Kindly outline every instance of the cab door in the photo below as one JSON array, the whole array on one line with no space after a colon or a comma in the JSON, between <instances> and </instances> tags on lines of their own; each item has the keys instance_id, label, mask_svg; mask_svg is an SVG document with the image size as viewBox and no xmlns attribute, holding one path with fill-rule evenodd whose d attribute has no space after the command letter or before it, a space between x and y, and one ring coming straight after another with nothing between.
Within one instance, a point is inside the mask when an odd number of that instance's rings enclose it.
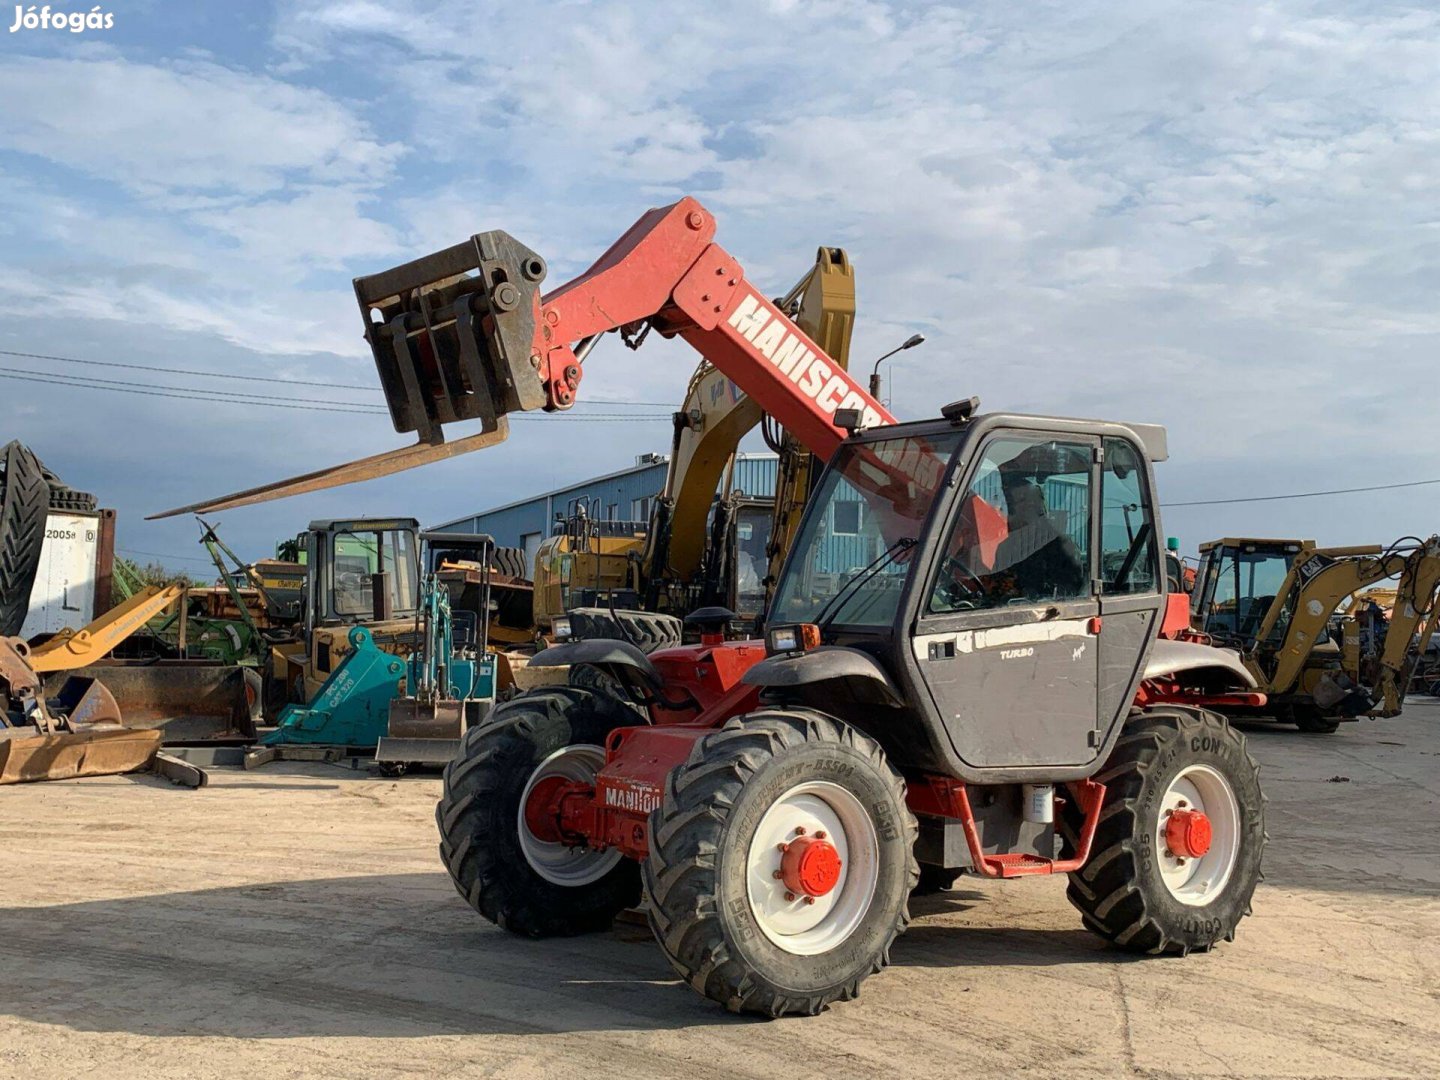
<instances>
[{"instance_id":1,"label":"cab door","mask_svg":"<svg viewBox=\"0 0 1440 1080\"><path fill-rule=\"evenodd\" d=\"M1096 594L1093 532L1100 441L1086 436L998 430L981 446L963 483L921 610L912 647L926 689L959 757L974 767L1023 768L1085 764L1095 758L1100 744L1097 720L1099 599Z\"/></svg>"}]
</instances>

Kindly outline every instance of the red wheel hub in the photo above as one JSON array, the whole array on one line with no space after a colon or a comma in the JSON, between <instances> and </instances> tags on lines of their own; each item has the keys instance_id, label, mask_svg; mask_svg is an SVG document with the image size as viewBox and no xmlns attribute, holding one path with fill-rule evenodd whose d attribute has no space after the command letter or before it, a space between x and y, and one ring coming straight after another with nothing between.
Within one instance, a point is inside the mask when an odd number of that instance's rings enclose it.
<instances>
[{"instance_id":1,"label":"red wheel hub","mask_svg":"<svg viewBox=\"0 0 1440 1080\"><path fill-rule=\"evenodd\" d=\"M1172 812L1166 823L1165 832L1166 843L1172 854L1181 858L1195 858L1203 856L1209 851L1212 841L1212 826L1207 814L1197 810L1181 809Z\"/></svg>"},{"instance_id":2,"label":"red wheel hub","mask_svg":"<svg viewBox=\"0 0 1440 1080\"><path fill-rule=\"evenodd\" d=\"M563 799L578 787L575 782L559 775L541 778L531 790L525 804L524 817L526 827L535 838L546 843L560 843L563 838L560 823Z\"/></svg>"},{"instance_id":3,"label":"red wheel hub","mask_svg":"<svg viewBox=\"0 0 1440 1080\"><path fill-rule=\"evenodd\" d=\"M828 894L838 883L843 866L837 850L827 839L802 836L786 845L781 864L781 876L787 890L795 894L816 897Z\"/></svg>"}]
</instances>

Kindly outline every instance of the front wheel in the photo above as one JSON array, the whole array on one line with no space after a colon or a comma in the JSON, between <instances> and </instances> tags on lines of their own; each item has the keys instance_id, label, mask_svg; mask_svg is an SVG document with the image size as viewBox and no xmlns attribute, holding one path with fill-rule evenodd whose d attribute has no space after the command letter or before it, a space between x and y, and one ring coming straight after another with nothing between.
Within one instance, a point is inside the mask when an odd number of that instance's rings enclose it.
<instances>
[{"instance_id":1,"label":"front wheel","mask_svg":"<svg viewBox=\"0 0 1440 1080\"><path fill-rule=\"evenodd\" d=\"M1232 940L1239 921L1249 913L1265 843L1264 806L1256 764L1243 739L1219 714L1160 709L1141 713L1130 722L1097 780L1107 785L1104 802L1087 864L1069 876L1067 895L1092 931L1131 951L1155 954L1208 950L1220 940ZM1063 828L1072 842L1079 825L1079 809L1067 806Z\"/></svg>"},{"instance_id":2,"label":"front wheel","mask_svg":"<svg viewBox=\"0 0 1440 1080\"><path fill-rule=\"evenodd\" d=\"M642 869L652 929L673 967L694 989L734 1011L766 1015L817 1014L834 1000L854 998L863 979L887 964L890 946L909 921L907 899L919 876L913 852L917 824L906 807L903 783L874 741L824 714L807 710L766 710L735 719L698 742L686 763L670 772L661 806L652 812L650 854Z\"/></svg>"}]
</instances>

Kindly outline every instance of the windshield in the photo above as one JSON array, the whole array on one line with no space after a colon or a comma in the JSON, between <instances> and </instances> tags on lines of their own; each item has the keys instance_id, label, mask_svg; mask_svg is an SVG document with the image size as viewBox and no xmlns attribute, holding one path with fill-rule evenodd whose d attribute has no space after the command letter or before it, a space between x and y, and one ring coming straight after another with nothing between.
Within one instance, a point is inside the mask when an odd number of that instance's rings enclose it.
<instances>
[{"instance_id":1,"label":"windshield","mask_svg":"<svg viewBox=\"0 0 1440 1080\"><path fill-rule=\"evenodd\" d=\"M938 435L846 444L838 452L814 496L778 586L769 622L818 622L867 627L891 626L916 545L948 464L963 434L952 430Z\"/></svg>"},{"instance_id":2,"label":"windshield","mask_svg":"<svg viewBox=\"0 0 1440 1080\"><path fill-rule=\"evenodd\" d=\"M1225 638L1249 639L1255 636L1267 612L1284 585L1293 555L1273 550L1247 550L1227 547L1211 550L1205 569L1207 573L1206 594L1201 603L1202 626L1206 632ZM1286 620L1277 621L1276 631L1280 630Z\"/></svg>"},{"instance_id":3,"label":"windshield","mask_svg":"<svg viewBox=\"0 0 1440 1080\"><path fill-rule=\"evenodd\" d=\"M416 605L416 559L412 534L406 530L340 531L331 538L331 553L335 614L343 616L370 617L374 610L373 575L382 569L386 574L391 610L395 612L414 612Z\"/></svg>"}]
</instances>

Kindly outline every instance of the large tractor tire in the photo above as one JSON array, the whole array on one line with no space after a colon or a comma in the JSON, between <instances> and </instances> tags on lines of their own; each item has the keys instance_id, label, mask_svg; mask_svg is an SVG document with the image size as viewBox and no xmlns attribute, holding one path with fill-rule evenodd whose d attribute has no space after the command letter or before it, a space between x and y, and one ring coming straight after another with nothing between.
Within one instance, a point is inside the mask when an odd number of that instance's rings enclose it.
<instances>
[{"instance_id":1,"label":"large tractor tire","mask_svg":"<svg viewBox=\"0 0 1440 1080\"><path fill-rule=\"evenodd\" d=\"M1070 874L1067 895L1089 929L1129 951L1151 954L1207 951L1221 940L1232 941L1239 921L1249 913L1265 847L1264 808L1257 767L1241 735L1216 713L1156 708L1133 717L1097 780L1107 788L1089 859L1079 871ZM1073 850L1079 834L1081 811L1067 802L1061 825L1062 835Z\"/></svg>"},{"instance_id":2,"label":"large tractor tire","mask_svg":"<svg viewBox=\"0 0 1440 1080\"><path fill-rule=\"evenodd\" d=\"M639 867L615 849L600 851L568 844L550 833L548 822L536 820L532 809L542 804L546 781L577 780L591 783L604 762L605 737L616 727L636 725L637 713L617 701L576 687L553 687L528 692L495 706L487 722L467 732L458 755L444 770L442 796L436 811L441 857L459 893L480 914L508 931L532 937L569 936L606 929L618 913L636 904L640 896Z\"/></svg>"},{"instance_id":3,"label":"large tractor tire","mask_svg":"<svg viewBox=\"0 0 1440 1080\"><path fill-rule=\"evenodd\" d=\"M533 579L533 567L527 562L525 549L521 547L496 547L493 552L492 564L499 573L507 576L529 580Z\"/></svg>"},{"instance_id":4,"label":"large tractor tire","mask_svg":"<svg viewBox=\"0 0 1440 1080\"><path fill-rule=\"evenodd\" d=\"M909 922L908 898L919 877L913 853L917 823L906 807L903 782L874 741L828 716L809 710L766 710L739 717L697 742L687 762L669 773L662 803L650 816L650 855L642 866L651 927L674 969L697 991L734 1011L774 1016L818 1013L834 1000L855 998L861 981L888 963L890 946Z\"/></svg>"},{"instance_id":5,"label":"large tractor tire","mask_svg":"<svg viewBox=\"0 0 1440 1080\"><path fill-rule=\"evenodd\" d=\"M50 501L50 484L45 478L43 466L32 452L20 442L12 442L0 449L0 556L0 636L19 635L29 610L30 596L39 565Z\"/></svg>"},{"instance_id":6,"label":"large tractor tire","mask_svg":"<svg viewBox=\"0 0 1440 1080\"><path fill-rule=\"evenodd\" d=\"M576 640L607 638L628 641L647 654L662 648L674 647L681 643L682 621L674 616L634 610L611 610L604 608L576 608L567 613L571 621L572 638Z\"/></svg>"}]
</instances>

